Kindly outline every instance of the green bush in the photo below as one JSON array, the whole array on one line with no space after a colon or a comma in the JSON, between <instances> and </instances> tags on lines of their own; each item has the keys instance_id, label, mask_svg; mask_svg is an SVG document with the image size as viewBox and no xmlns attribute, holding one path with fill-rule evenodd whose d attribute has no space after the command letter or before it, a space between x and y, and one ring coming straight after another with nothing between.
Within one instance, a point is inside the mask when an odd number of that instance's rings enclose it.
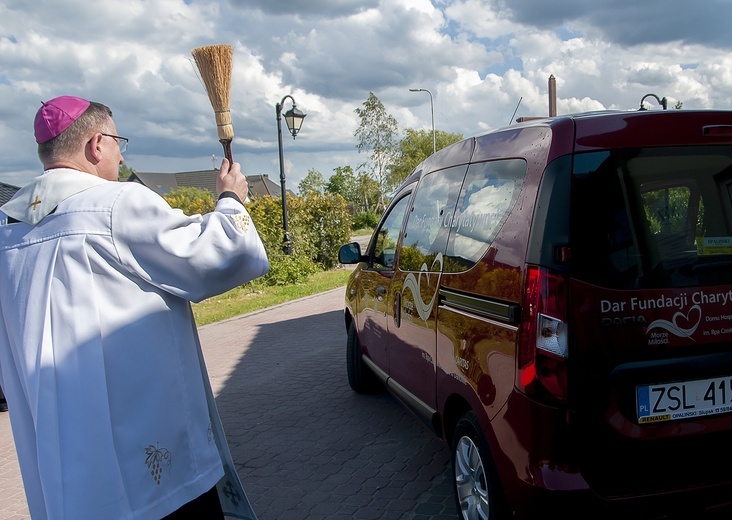
<instances>
[{"instance_id":1,"label":"green bush","mask_svg":"<svg viewBox=\"0 0 732 520\"><path fill-rule=\"evenodd\" d=\"M341 195L335 195L312 194L303 198L298 196L292 203L292 228L293 251L297 249L307 255L312 261L322 265L327 270L338 264L337 256L339 247L350 240L351 218L346 206L346 201Z\"/></svg>"},{"instance_id":2,"label":"green bush","mask_svg":"<svg viewBox=\"0 0 732 520\"><path fill-rule=\"evenodd\" d=\"M269 273L259 281L254 282L269 285L283 285L304 283L307 277L320 271L329 269L337 265L337 255L339 247L350 240L351 220L344 197L338 195L311 194L305 197L289 196L287 200L288 212L288 227L292 252L288 256L284 251L284 232L282 222L282 206L279 198L274 196L256 197L246 206L266 249L270 264ZM206 190L184 187L170 192L164 197L172 207L181 208L187 215L208 213L215 208L215 196Z\"/></svg>"},{"instance_id":3,"label":"green bush","mask_svg":"<svg viewBox=\"0 0 732 520\"><path fill-rule=\"evenodd\" d=\"M373 211L366 212L362 212L357 214L353 217L352 229L372 229L376 227L380 218L379 214Z\"/></svg>"},{"instance_id":4,"label":"green bush","mask_svg":"<svg viewBox=\"0 0 732 520\"><path fill-rule=\"evenodd\" d=\"M282 215L282 210L279 198L272 196L253 197L250 204L247 204L247 209L266 248L269 254L275 249L282 249L283 236Z\"/></svg>"},{"instance_id":5,"label":"green bush","mask_svg":"<svg viewBox=\"0 0 732 520\"><path fill-rule=\"evenodd\" d=\"M216 199L210 191L203 189L192 187L181 187L172 190L163 197L171 207L181 209L186 215L205 214L214 210L216 205Z\"/></svg>"},{"instance_id":6,"label":"green bush","mask_svg":"<svg viewBox=\"0 0 732 520\"><path fill-rule=\"evenodd\" d=\"M263 278L263 282L267 285L271 286L280 285L290 285L304 283L309 276L323 270L321 266L314 263L302 254L293 254L291 255L279 254L270 255L270 268L268 273Z\"/></svg>"},{"instance_id":7,"label":"green bush","mask_svg":"<svg viewBox=\"0 0 732 520\"><path fill-rule=\"evenodd\" d=\"M270 263L270 273L264 280L270 285L297 283L318 270L329 269L337 265L337 255L339 247L350 240L351 218L346 206L345 199L339 195L311 194L305 197L288 196L287 201L288 228L292 254L287 256L283 250L284 234L282 224L282 209L280 199L273 196L256 197L247 207L250 214L267 250Z\"/></svg>"}]
</instances>

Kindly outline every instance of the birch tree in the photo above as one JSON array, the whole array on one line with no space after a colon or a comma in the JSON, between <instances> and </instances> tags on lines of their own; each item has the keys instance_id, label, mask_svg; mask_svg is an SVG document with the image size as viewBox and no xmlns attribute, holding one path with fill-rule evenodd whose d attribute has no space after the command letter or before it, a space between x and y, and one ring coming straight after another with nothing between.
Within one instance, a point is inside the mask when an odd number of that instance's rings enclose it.
<instances>
[{"instance_id":1,"label":"birch tree","mask_svg":"<svg viewBox=\"0 0 732 520\"><path fill-rule=\"evenodd\" d=\"M369 154L369 159L358 168L366 172L377 182L379 189L378 201L376 210L384 210L384 196L390 188L388 175L389 167L395 159L398 149L397 145L398 125L396 119L387 113L383 104L374 93L370 91L368 100L363 103L363 107L354 110L359 117L360 123L354 134L358 141L357 147L358 153L365 152Z\"/></svg>"}]
</instances>

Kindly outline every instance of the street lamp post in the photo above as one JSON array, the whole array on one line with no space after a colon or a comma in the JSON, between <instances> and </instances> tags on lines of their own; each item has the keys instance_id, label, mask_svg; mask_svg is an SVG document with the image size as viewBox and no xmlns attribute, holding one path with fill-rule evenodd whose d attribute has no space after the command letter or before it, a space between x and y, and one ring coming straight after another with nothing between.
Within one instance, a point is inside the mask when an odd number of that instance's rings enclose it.
<instances>
[{"instance_id":1,"label":"street lamp post","mask_svg":"<svg viewBox=\"0 0 732 520\"><path fill-rule=\"evenodd\" d=\"M648 93L641 99L639 111L643 111L647 110L644 105L644 101L649 97L655 98L658 103L662 106L663 110L667 110L667 97L659 98L656 94Z\"/></svg>"},{"instance_id":2,"label":"street lamp post","mask_svg":"<svg viewBox=\"0 0 732 520\"><path fill-rule=\"evenodd\" d=\"M294 139L299 132L306 114L299 110L294 99L289 95L285 95L280 102L276 104L276 113L278 136L279 155L281 198L284 237L283 238L283 249L286 255L291 255L292 249L288 228L286 198L286 178L284 168L283 149L281 125L282 106L288 97L292 103L292 108L288 111L284 115L287 126Z\"/></svg>"},{"instance_id":3,"label":"street lamp post","mask_svg":"<svg viewBox=\"0 0 732 520\"><path fill-rule=\"evenodd\" d=\"M433 153L437 152L436 151L436 138L435 131L434 114L434 110L433 97L431 92L427 89L421 89L423 88L416 89L408 89L412 92L426 92L430 95L431 114L432 122L433 144Z\"/></svg>"}]
</instances>

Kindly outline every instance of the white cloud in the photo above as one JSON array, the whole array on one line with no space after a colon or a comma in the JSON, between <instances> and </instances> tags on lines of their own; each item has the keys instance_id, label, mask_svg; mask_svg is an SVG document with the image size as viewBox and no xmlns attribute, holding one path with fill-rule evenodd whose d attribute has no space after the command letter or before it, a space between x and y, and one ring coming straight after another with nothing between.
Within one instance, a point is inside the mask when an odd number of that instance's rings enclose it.
<instances>
[{"instance_id":1,"label":"white cloud","mask_svg":"<svg viewBox=\"0 0 732 520\"><path fill-rule=\"evenodd\" d=\"M212 155L221 156L212 110L191 60L190 49L204 44L231 43L235 50L231 103L235 132L234 155L248 173L267 173L275 179L279 176L275 104L290 93L307 116L302 130L295 141L286 132L283 137L289 187L293 188L313 167L328 177L336 167L362 164L353 134L358 122L354 112L373 91L403 128L430 128L430 99L426 94L409 92L409 88L428 88L433 95L436 129L469 135L506 125L521 99L516 116L548 113L547 82L550 75L556 76L559 113L607 108L636 109L642 96L650 92L684 103L684 108L732 108L732 60L729 56L730 40L719 28L731 13L728 1L712 0L695 5L695 12L669 9L665 1L609 0L601 4L572 0L560 4L534 0L244 0L127 0L123 7L115 0L98 0L93 9L79 0L6 0L0 8L0 180L17 184L39 171L31 122L41 101L60 94L79 95L108 104L113 109L119 132L130 138L127 165L142 171L183 171L210 168Z\"/></svg>"},{"instance_id":2,"label":"white cloud","mask_svg":"<svg viewBox=\"0 0 732 520\"><path fill-rule=\"evenodd\" d=\"M467 31L479 38L496 39L522 31L523 27L508 20L500 10L493 9L482 0L455 1L446 7L445 12L462 30Z\"/></svg>"}]
</instances>

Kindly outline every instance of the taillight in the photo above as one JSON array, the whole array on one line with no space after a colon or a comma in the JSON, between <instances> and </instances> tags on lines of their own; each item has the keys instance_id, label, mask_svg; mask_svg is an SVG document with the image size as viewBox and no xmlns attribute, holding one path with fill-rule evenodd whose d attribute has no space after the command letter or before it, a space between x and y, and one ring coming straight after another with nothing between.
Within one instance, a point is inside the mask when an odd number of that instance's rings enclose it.
<instances>
[{"instance_id":1,"label":"taillight","mask_svg":"<svg viewBox=\"0 0 732 520\"><path fill-rule=\"evenodd\" d=\"M527 394L537 398L548 397L552 400L566 401L567 397L567 369L568 347L566 317L566 281L563 276L550 272L543 267L527 266L524 299L521 312L521 321L519 341L517 386Z\"/></svg>"}]
</instances>

